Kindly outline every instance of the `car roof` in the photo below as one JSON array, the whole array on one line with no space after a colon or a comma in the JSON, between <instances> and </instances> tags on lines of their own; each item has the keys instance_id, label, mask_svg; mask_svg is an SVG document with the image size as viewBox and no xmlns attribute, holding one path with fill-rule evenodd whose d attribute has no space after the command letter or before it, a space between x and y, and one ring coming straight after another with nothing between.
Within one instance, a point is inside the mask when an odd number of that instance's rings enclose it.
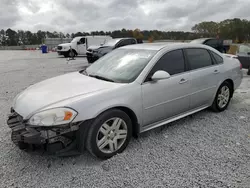
<instances>
[{"instance_id":1,"label":"car roof","mask_svg":"<svg viewBox=\"0 0 250 188\"><path fill-rule=\"evenodd\" d=\"M120 48L125 49L139 49L154 50L158 51L164 48L171 50L171 49L178 48L188 48L186 47L195 48L205 48L210 49L207 45L201 44L184 43L178 42L180 43L170 43L161 42L157 43L146 43L140 44L128 45Z\"/></svg>"},{"instance_id":2,"label":"car roof","mask_svg":"<svg viewBox=\"0 0 250 188\"><path fill-rule=\"evenodd\" d=\"M129 39L136 39L132 37L127 37L125 38L113 38L110 40L116 40Z\"/></svg>"},{"instance_id":3,"label":"car roof","mask_svg":"<svg viewBox=\"0 0 250 188\"><path fill-rule=\"evenodd\" d=\"M86 37L84 38L89 38L93 37L94 38L98 38L109 37L111 36L105 35L91 35L87 36L81 36L73 37L77 39L79 38Z\"/></svg>"}]
</instances>

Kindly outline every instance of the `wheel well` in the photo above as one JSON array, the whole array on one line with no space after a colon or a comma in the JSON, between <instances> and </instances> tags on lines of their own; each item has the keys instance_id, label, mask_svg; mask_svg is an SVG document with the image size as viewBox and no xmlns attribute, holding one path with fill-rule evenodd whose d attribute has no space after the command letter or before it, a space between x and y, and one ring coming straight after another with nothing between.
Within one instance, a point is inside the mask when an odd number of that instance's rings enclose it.
<instances>
[{"instance_id":1,"label":"wheel well","mask_svg":"<svg viewBox=\"0 0 250 188\"><path fill-rule=\"evenodd\" d=\"M231 94L231 98L233 96L234 88L234 84L232 80L230 79L228 79L223 82L228 82L232 87L233 90Z\"/></svg>"},{"instance_id":2,"label":"wheel well","mask_svg":"<svg viewBox=\"0 0 250 188\"><path fill-rule=\"evenodd\" d=\"M134 137L137 137L139 132L139 126L137 117L134 112L130 109L126 107L115 107L115 109L118 109L126 113L130 118L132 122L133 134Z\"/></svg>"},{"instance_id":3,"label":"wheel well","mask_svg":"<svg viewBox=\"0 0 250 188\"><path fill-rule=\"evenodd\" d=\"M73 52L77 55L78 55L77 51L74 49L72 49ZM70 52L70 51L71 50L67 51Z\"/></svg>"}]
</instances>

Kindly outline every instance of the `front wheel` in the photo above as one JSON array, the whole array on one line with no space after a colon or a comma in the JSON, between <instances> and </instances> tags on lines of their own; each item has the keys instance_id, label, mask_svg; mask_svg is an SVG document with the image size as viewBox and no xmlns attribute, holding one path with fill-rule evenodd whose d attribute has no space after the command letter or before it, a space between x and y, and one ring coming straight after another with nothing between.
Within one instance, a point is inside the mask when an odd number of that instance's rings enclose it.
<instances>
[{"instance_id":1,"label":"front wheel","mask_svg":"<svg viewBox=\"0 0 250 188\"><path fill-rule=\"evenodd\" d=\"M233 92L233 88L232 85L228 82L226 81L222 83L217 92L213 103L211 107L213 111L218 112L224 111L228 106L232 96Z\"/></svg>"},{"instance_id":2,"label":"front wheel","mask_svg":"<svg viewBox=\"0 0 250 188\"><path fill-rule=\"evenodd\" d=\"M128 115L124 112L117 109L113 109L105 112L98 116L94 121L90 128L87 139L86 147L91 154L99 158L104 159L110 158L118 153L121 153L127 146L129 142L132 135L132 124L131 120Z\"/></svg>"},{"instance_id":3,"label":"front wheel","mask_svg":"<svg viewBox=\"0 0 250 188\"><path fill-rule=\"evenodd\" d=\"M92 57L87 56L87 60L89 64L93 63L94 61Z\"/></svg>"}]
</instances>

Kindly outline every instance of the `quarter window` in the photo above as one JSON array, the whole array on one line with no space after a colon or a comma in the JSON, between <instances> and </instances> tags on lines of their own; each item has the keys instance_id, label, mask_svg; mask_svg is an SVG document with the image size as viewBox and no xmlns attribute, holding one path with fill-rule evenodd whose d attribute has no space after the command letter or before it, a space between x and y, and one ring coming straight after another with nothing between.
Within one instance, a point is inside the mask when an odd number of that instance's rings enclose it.
<instances>
[{"instance_id":1,"label":"quarter window","mask_svg":"<svg viewBox=\"0 0 250 188\"><path fill-rule=\"evenodd\" d=\"M189 64L191 70L193 70L205 67L210 66L213 64L210 55L207 50L203 49L186 49L186 53Z\"/></svg>"},{"instance_id":2,"label":"quarter window","mask_svg":"<svg viewBox=\"0 0 250 188\"><path fill-rule=\"evenodd\" d=\"M184 72L185 70L185 63L182 50L176 50L167 53L160 58L160 59L155 65L151 71L149 75L150 78L155 72L159 70L163 70L167 72L171 75L172 75Z\"/></svg>"},{"instance_id":3,"label":"quarter window","mask_svg":"<svg viewBox=\"0 0 250 188\"><path fill-rule=\"evenodd\" d=\"M216 60L217 64L219 64L223 63L223 58L217 54L211 51L210 51L214 59Z\"/></svg>"}]
</instances>

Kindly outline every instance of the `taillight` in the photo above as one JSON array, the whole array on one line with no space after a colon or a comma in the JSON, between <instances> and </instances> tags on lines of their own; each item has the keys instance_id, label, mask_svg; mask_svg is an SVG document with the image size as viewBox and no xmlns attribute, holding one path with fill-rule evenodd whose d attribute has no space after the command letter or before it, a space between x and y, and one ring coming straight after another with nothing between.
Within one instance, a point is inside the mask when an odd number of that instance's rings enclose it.
<instances>
[{"instance_id":1,"label":"taillight","mask_svg":"<svg viewBox=\"0 0 250 188\"><path fill-rule=\"evenodd\" d=\"M240 62L240 69L242 69L242 64Z\"/></svg>"}]
</instances>

